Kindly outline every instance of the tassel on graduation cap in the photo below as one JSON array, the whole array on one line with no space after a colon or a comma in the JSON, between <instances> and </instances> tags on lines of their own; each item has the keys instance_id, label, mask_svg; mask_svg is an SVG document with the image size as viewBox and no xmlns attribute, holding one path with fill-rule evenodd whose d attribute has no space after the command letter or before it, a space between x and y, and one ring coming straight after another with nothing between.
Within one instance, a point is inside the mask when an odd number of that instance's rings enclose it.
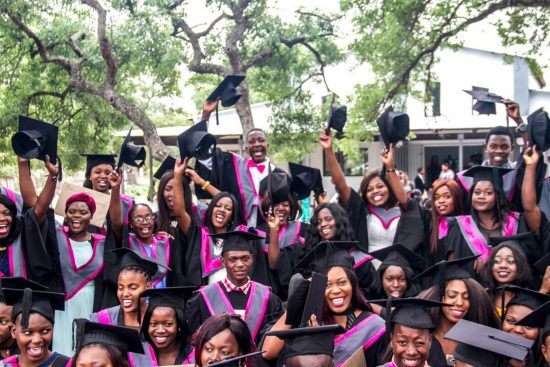
<instances>
[{"instance_id":1,"label":"tassel on graduation cap","mask_svg":"<svg viewBox=\"0 0 550 367\"><path fill-rule=\"evenodd\" d=\"M81 319L75 319L73 320L72 329L72 349L76 351L78 351L81 347L83 343L85 334L85 324L88 320L80 318Z\"/></svg>"},{"instance_id":2,"label":"tassel on graduation cap","mask_svg":"<svg viewBox=\"0 0 550 367\"><path fill-rule=\"evenodd\" d=\"M27 328L28 326L31 308L32 306L33 291L29 288L25 288L23 294L23 296L21 304L22 309L21 318L21 325L23 328Z\"/></svg>"}]
</instances>

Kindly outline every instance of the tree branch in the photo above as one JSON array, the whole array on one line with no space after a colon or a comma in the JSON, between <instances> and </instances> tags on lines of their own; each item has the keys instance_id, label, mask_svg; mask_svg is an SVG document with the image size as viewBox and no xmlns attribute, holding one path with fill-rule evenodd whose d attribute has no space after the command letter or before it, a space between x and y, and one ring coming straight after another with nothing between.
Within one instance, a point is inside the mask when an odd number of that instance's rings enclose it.
<instances>
[{"instance_id":1,"label":"tree branch","mask_svg":"<svg viewBox=\"0 0 550 367\"><path fill-rule=\"evenodd\" d=\"M70 46L78 57L82 57L83 55L82 51L81 50L76 43L79 40L85 38L85 32L81 30L77 32L68 38L68 42Z\"/></svg>"},{"instance_id":2,"label":"tree branch","mask_svg":"<svg viewBox=\"0 0 550 367\"><path fill-rule=\"evenodd\" d=\"M101 54L106 64L107 69L106 76L106 83L112 88L116 86L117 82L117 76L118 68L117 63L113 54L111 45L106 35L107 16L107 12L97 0L82 0L82 3L88 5L96 11L98 15L98 24L97 26L98 38Z\"/></svg>"}]
</instances>

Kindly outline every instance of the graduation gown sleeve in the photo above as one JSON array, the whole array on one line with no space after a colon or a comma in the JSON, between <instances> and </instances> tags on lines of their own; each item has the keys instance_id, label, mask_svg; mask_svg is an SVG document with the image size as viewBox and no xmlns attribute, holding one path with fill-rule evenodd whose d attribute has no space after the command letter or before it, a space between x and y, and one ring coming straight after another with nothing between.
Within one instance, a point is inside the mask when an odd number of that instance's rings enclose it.
<instances>
[{"instance_id":1,"label":"graduation gown sleeve","mask_svg":"<svg viewBox=\"0 0 550 367\"><path fill-rule=\"evenodd\" d=\"M200 253L201 249L201 239L202 237L200 225L192 224L189 231L187 239L188 239L188 244L183 259L182 269L185 280L188 285L196 286L200 286L204 284L202 277L202 273Z\"/></svg>"},{"instance_id":2,"label":"graduation gown sleeve","mask_svg":"<svg viewBox=\"0 0 550 367\"><path fill-rule=\"evenodd\" d=\"M348 203L345 207L357 241L359 241L360 246L366 252L368 252L368 241L367 222L367 218L368 210L366 205L358 193L353 189L351 189L350 199L349 197Z\"/></svg>"},{"instance_id":3,"label":"graduation gown sleeve","mask_svg":"<svg viewBox=\"0 0 550 367\"><path fill-rule=\"evenodd\" d=\"M196 331L209 316L210 318L210 313L200 293L196 292L192 298L188 300L186 305L185 312L185 318L187 322L188 328L188 335L193 335Z\"/></svg>"}]
</instances>

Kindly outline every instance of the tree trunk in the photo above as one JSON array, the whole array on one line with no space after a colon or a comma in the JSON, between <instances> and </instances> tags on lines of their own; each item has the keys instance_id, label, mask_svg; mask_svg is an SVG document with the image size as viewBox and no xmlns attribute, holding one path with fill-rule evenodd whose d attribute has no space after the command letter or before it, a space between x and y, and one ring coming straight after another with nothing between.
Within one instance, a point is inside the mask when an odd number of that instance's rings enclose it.
<instances>
[{"instance_id":1,"label":"tree trunk","mask_svg":"<svg viewBox=\"0 0 550 367\"><path fill-rule=\"evenodd\" d=\"M240 84L239 89L242 95L238 101L235 107L238 115L240 119L243 131L243 137L246 136L247 132L255 127L251 110L249 99L249 89L246 80Z\"/></svg>"}]
</instances>

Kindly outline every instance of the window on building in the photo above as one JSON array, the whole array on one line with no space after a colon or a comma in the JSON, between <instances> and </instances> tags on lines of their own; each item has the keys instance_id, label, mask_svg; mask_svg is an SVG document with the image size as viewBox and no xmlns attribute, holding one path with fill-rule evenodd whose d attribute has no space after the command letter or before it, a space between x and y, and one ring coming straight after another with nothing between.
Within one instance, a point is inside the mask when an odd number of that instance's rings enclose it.
<instances>
[{"instance_id":1,"label":"window on building","mask_svg":"<svg viewBox=\"0 0 550 367\"><path fill-rule=\"evenodd\" d=\"M369 169L368 158L368 148L360 148L361 162L357 164L352 165L347 159L342 152L337 151L335 154L339 164L342 168L343 171L346 176L363 176L365 172ZM324 176L330 176L330 170L329 170L326 158L323 151L323 172Z\"/></svg>"},{"instance_id":2,"label":"window on building","mask_svg":"<svg viewBox=\"0 0 550 367\"><path fill-rule=\"evenodd\" d=\"M433 116L440 116L441 114L441 86L440 82L435 82L432 89L432 110Z\"/></svg>"}]
</instances>

